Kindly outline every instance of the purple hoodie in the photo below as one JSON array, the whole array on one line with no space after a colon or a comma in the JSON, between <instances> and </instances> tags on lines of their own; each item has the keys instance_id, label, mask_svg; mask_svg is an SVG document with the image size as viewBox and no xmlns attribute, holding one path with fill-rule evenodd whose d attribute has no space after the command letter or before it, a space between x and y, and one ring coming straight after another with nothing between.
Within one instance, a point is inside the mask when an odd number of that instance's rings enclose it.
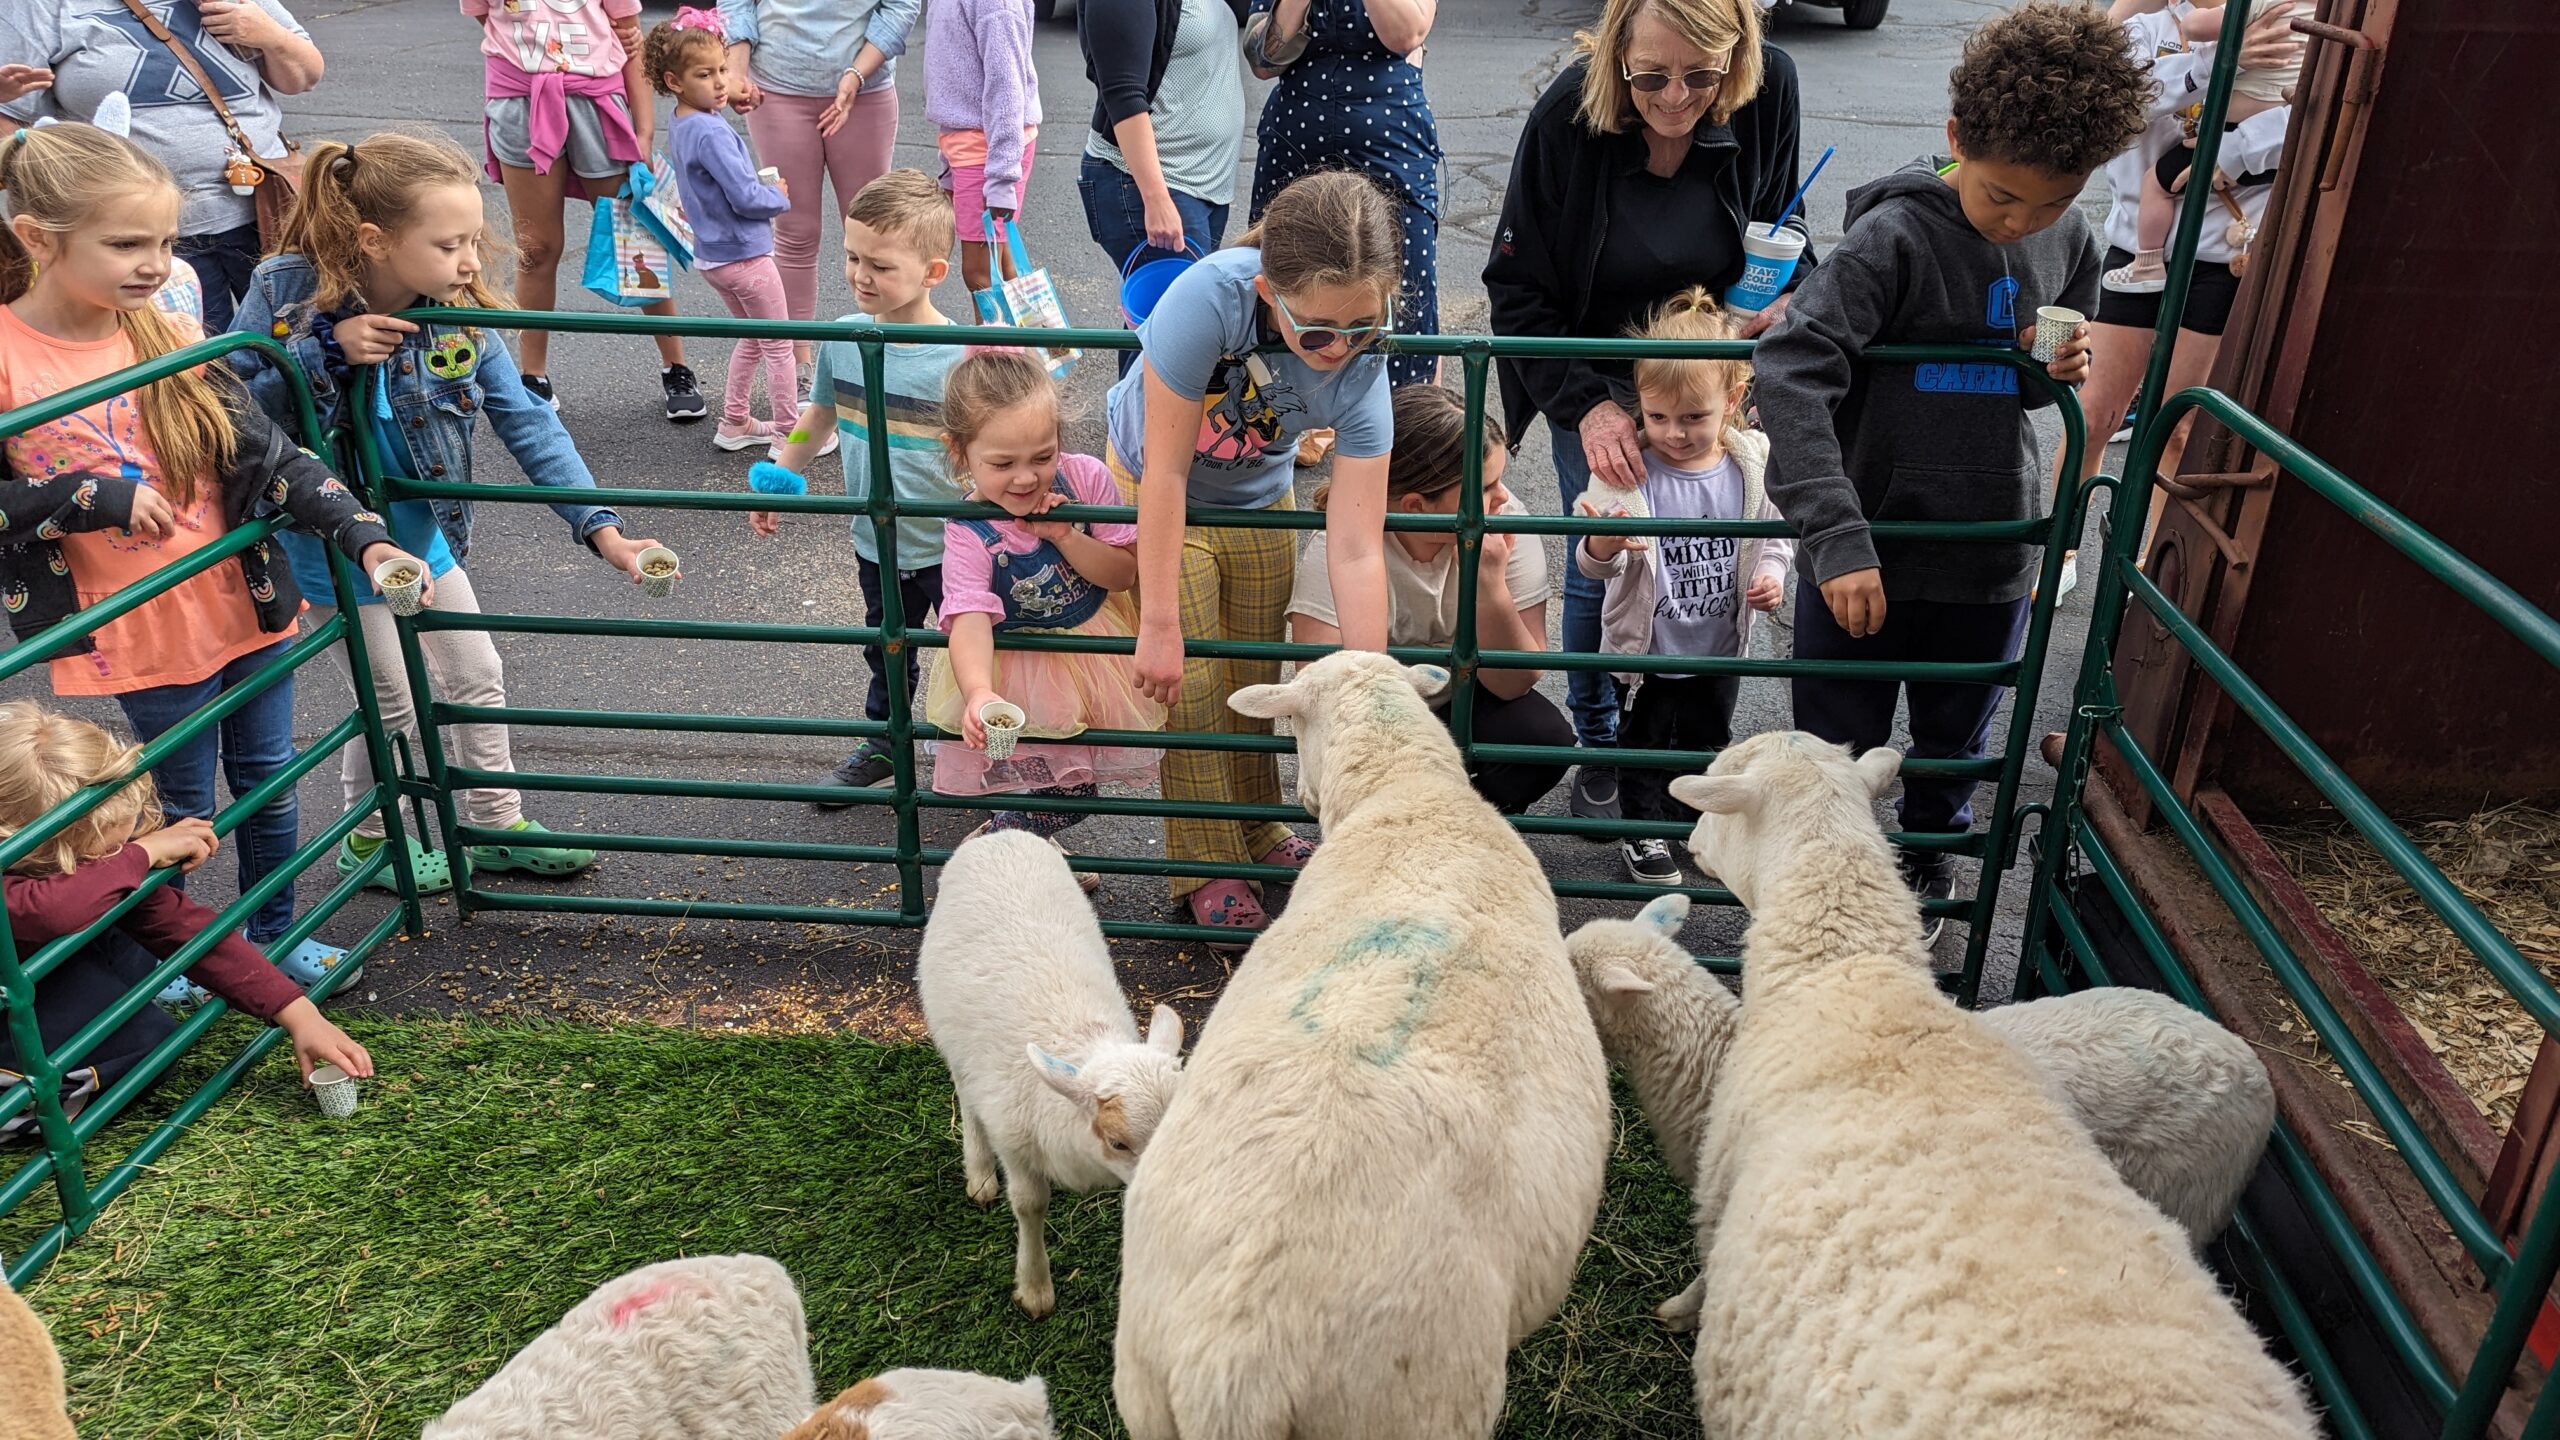
<instances>
[{"instance_id":1,"label":"purple hoodie","mask_svg":"<svg viewBox=\"0 0 2560 1440\"><path fill-rule=\"evenodd\" d=\"M988 145L983 204L992 209L1018 210L1024 169L1023 131L1041 123L1040 96L1033 61L1031 0L935 0L926 11L925 83L927 120L942 131L983 131Z\"/></svg>"},{"instance_id":2,"label":"purple hoodie","mask_svg":"<svg viewBox=\"0 0 2560 1440\"><path fill-rule=\"evenodd\" d=\"M722 117L706 113L679 113L670 126L668 141L677 172L677 184L686 217L694 232L698 265L717 266L767 255L773 250L771 219L790 210L790 202L781 190L758 182L746 144Z\"/></svg>"}]
</instances>

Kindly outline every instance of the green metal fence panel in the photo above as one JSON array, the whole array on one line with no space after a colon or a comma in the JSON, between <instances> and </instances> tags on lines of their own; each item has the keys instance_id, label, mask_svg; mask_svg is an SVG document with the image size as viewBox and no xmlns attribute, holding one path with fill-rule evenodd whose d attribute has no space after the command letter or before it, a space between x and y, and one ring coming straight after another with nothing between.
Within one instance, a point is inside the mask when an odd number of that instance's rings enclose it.
<instances>
[{"instance_id":1,"label":"green metal fence panel","mask_svg":"<svg viewBox=\"0 0 2560 1440\"><path fill-rule=\"evenodd\" d=\"M401 906L369 931L310 993L324 997L397 929L424 930L396 803L392 758L375 704L359 628L348 619L356 582L344 558L334 558L332 603L339 607L251 677L227 690L141 749L136 774L144 774L328 649L346 646L359 704L290 764L233 801L212 819L215 833L224 836L347 744L364 744L378 776L374 789L223 911L216 925L163 959L146 980L61 1043L48 1047L35 1027L35 986L149 895L174 880L176 871L155 871L136 892L84 930L21 954L16 935L0 917L0 1017L26 1078L0 1091L0 1119L32 1109L41 1144L0 1183L0 1218L9 1215L51 1183L60 1217L3 1260L10 1283L22 1284L79 1234L207 1108L283 1038L282 1030L266 1026L236 1056L199 1085L102 1175L94 1175L89 1148L100 1132L205 1036L228 1007L218 999L202 1007L75 1116L64 1112L61 1078L260 906L334 851L366 816L381 813L393 840L297 918L277 946L289 951L337 913L362 886L388 873L401 893ZM269 337L226 334L0 416L0 436L14 435L241 349L257 349L289 374L304 443L318 454L329 449L306 386L281 347ZM0 679L20 674L67 651L89 633L271 537L287 522L271 516L247 523L197 552L18 644L0 658ZM13 867L131 781L83 788L0 844L0 870Z\"/></svg>"}]
</instances>

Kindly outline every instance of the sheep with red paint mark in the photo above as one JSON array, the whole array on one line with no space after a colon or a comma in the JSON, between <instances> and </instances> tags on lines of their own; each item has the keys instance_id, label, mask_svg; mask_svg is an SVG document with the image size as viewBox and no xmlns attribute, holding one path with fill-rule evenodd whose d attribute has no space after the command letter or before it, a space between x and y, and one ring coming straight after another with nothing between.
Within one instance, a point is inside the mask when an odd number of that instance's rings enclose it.
<instances>
[{"instance_id":1,"label":"sheep with red paint mark","mask_svg":"<svg viewBox=\"0 0 2560 1440\"><path fill-rule=\"evenodd\" d=\"M1243 687L1229 701L1241 714L1291 720L1298 746L1298 795L1324 832L1284 911L1249 950L1202 1030L1183 1088L1132 1181L1126 1207L1114 1386L1121 1417L1136 1440L1482 1440L1502 1413L1507 1352L1562 1304L1598 1205L1610 1135L1605 1065L1566 960L1553 895L1534 856L1501 816L1472 790L1451 736L1426 702L1447 685L1447 672L1345 650L1304 666L1290 684Z\"/></svg>"}]
</instances>

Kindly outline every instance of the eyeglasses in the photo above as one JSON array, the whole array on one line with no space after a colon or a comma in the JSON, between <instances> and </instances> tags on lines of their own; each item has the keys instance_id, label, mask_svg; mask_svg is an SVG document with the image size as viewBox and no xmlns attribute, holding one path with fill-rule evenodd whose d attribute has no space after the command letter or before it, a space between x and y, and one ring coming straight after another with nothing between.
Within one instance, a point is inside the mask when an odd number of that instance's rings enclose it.
<instances>
[{"instance_id":1,"label":"eyeglasses","mask_svg":"<svg viewBox=\"0 0 2560 1440\"><path fill-rule=\"evenodd\" d=\"M1310 351L1326 352L1341 344L1356 351L1391 331L1391 323L1385 320L1365 325L1345 327L1312 327L1300 324L1290 312L1285 301L1274 290L1272 297L1275 308L1284 322L1288 325L1301 346Z\"/></svg>"},{"instance_id":2,"label":"eyeglasses","mask_svg":"<svg viewBox=\"0 0 2560 1440\"><path fill-rule=\"evenodd\" d=\"M1653 71L1636 72L1621 66L1621 78L1635 91L1651 94L1666 89L1674 77L1669 72ZM1729 72L1725 69L1699 67L1680 72L1679 78L1685 89L1692 92L1705 92L1716 88Z\"/></svg>"}]
</instances>

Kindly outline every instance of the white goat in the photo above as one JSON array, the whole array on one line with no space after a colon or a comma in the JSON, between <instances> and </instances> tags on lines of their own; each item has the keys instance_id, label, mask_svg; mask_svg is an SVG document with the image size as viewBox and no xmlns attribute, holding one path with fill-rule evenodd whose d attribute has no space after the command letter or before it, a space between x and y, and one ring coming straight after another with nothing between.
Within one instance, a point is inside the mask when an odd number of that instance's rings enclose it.
<instances>
[{"instance_id":1,"label":"white goat","mask_svg":"<svg viewBox=\"0 0 2560 1440\"><path fill-rule=\"evenodd\" d=\"M981 1206L995 1201L999 1165L1018 1230L1014 1299L1034 1319L1050 1313L1056 1301L1043 1229L1052 1185L1085 1192L1125 1185L1181 1079L1182 1020L1170 1007L1158 1006L1141 1042L1094 912L1058 848L1026 831L996 831L963 842L945 866L918 957L917 986L928 1029L952 1076L960 1109L966 1193Z\"/></svg>"},{"instance_id":2,"label":"white goat","mask_svg":"<svg viewBox=\"0 0 2560 1440\"><path fill-rule=\"evenodd\" d=\"M2247 1042L2168 996L2119 986L1981 1011L1981 1023L2022 1049L2070 1113L2086 1127L2126 1182L2184 1228L2198 1248L2220 1232L2265 1147L2276 1111L2271 1082ZM1664 1159L1685 1187L1695 1182L1695 1155L1723 1055L1740 1013L1740 1002L1723 983L1700 967L1675 938L1690 909L1686 896L1667 895L1650 902L1633 920L1595 919L1566 941L1606 1054L1625 1069ZM1676 1329L1694 1328L1701 1288L1696 1282L1656 1313Z\"/></svg>"},{"instance_id":3,"label":"white goat","mask_svg":"<svg viewBox=\"0 0 2560 1440\"><path fill-rule=\"evenodd\" d=\"M930 1369L896 1369L865 1380L843 1391L781 1440L1053 1440L1053 1427L1044 1383L1037 1375L1015 1382L968 1372Z\"/></svg>"},{"instance_id":4,"label":"white goat","mask_svg":"<svg viewBox=\"0 0 2560 1440\"><path fill-rule=\"evenodd\" d=\"M778 1436L809 1414L815 1393L800 1297L783 1267L760 1255L692 1257L649 1265L605 1283L515 1356L488 1381L424 1428L422 1440L695 1440L704 1436Z\"/></svg>"},{"instance_id":5,"label":"white goat","mask_svg":"<svg viewBox=\"0 0 2560 1440\"><path fill-rule=\"evenodd\" d=\"M1140 1167L1127 1204L1114 1395L1133 1440L1482 1440L1502 1411L1506 1352L1560 1306L1597 1209L1610 1134L1605 1063L1565 959L1552 895L1534 856L1499 815L1472 791L1450 735L1424 703L1448 675L1346 650L1304 667L1290 684L1244 687L1230 701L1241 714L1294 720L1301 801L1323 824L1324 840L1296 883L1290 905L1251 948L1202 1031L1185 1088Z\"/></svg>"},{"instance_id":6,"label":"white goat","mask_svg":"<svg viewBox=\"0 0 2560 1440\"><path fill-rule=\"evenodd\" d=\"M2068 1116L2022 1052L1942 995L1926 967L1918 917L1871 807L1899 764L1888 749L1857 758L1802 734L1763 734L1725 751L1705 774L1674 781L1673 794L1703 813L1689 843L1696 859L1750 907L1741 1014L1720 1070L1698 1154L1697 1217L1705 1285L1694 1371L1704 1433L1716 1440L1954 1436L1993 1440L2105 1435L2117 1440L2307 1440L2318 1431L2295 1378L2273 1360L2191 1252L2183 1232L2120 1180L2085 1128Z\"/></svg>"}]
</instances>

